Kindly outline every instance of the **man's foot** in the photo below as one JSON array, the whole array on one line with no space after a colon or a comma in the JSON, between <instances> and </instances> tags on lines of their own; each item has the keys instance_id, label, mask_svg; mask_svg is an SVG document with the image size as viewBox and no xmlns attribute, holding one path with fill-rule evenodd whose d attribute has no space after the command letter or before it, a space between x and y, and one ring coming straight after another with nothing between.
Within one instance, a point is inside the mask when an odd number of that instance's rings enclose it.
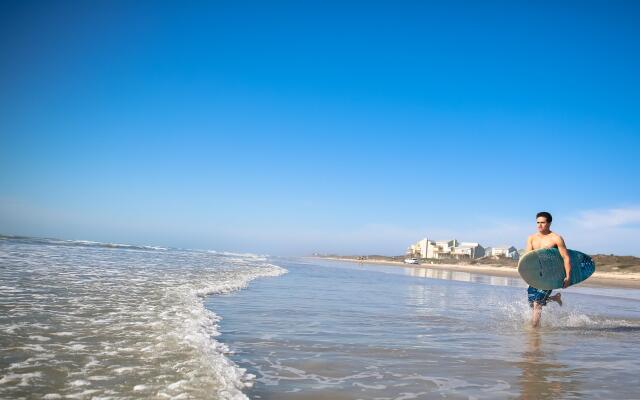
<instances>
[{"instance_id":1,"label":"man's foot","mask_svg":"<svg viewBox=\"0 0 640 400\"><path fill-rule=\"evenodd\" d=\"M552 297L554 297L554 301L556 301L559 305L560 306L564 305L563 304L561 297L561 293L559 293L554 296Z\"/></svg>"}]
</instances>

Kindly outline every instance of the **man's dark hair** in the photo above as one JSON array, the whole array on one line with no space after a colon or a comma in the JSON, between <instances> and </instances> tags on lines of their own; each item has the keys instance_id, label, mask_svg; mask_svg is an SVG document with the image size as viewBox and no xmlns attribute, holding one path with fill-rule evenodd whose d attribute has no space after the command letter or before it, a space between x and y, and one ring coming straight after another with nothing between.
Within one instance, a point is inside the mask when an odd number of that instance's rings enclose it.
<instances>
[{"instance_id":1,"label":"man's dark hair","mask_svg":"<svg viewBox=\"0 0 640 400\"><path fill-rule=\"evenodd\" d=\"M536 218L536 219L539 217L544 217L548 223L551 223L552 221L552 217L550 213L545 211L544 211L537 213Z\"/></svg>"}]
</instances>

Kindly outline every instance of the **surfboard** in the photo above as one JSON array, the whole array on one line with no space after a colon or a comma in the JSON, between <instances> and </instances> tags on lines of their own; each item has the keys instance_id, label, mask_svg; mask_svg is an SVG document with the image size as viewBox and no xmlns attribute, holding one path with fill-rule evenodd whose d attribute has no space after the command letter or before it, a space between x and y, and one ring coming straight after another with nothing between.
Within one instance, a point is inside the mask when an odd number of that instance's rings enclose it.
<instances>
[{"instance_id":1,"label":"surfboard","mask_svg":"<svg viewBox=\"0 0 640 400\"><path fill-rule=\"evenodd\" d=\"M518 271L520 275L527 283L535 288L546 290L562 288L565 275L564 262L557 248L541 249L529 252L522 257L518 264ZM595 270L595 264L589 256L581 252L573 250L568 250L572 267L569 286L582 282L592 275Z\"/></svg>"}]
</instances>

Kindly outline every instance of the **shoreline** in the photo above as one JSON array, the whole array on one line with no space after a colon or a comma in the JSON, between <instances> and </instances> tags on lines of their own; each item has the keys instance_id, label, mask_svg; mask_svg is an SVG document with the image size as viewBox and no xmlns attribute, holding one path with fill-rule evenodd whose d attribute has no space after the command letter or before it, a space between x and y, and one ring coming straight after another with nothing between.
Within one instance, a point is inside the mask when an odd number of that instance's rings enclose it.
<instances>
[{"instance_id":1,"label":"shoreline","mask_svg":"<svg viewBox=\"0 0 640 400\"><path fill-rule=\"evenodd\" d=\"M506 277L519 278L520 276L516 268L506 266L490 265L470 265L448 264L408 264L398 261L376 260L358 260L349 258L333 257L322 257L314 256L309 258L333 261L347 262L377 265L383 265L406 268L423 269L435 269L473 273L484 275ZM582 283L586 286L638 289L640 288L640 273L626 273L600 272L596 271L588 280L588 282Z\"/></svg>"}]
</instances>

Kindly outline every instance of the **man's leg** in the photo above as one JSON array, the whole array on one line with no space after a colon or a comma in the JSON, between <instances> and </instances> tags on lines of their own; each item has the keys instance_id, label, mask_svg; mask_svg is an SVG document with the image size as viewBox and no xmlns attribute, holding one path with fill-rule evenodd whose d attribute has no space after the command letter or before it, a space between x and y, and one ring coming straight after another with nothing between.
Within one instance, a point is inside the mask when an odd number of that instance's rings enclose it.
<instances>
[{"instance_id":1,"label":"man's leg","mask_svg":"<svg viewBox=\"0 0 640 400\"><path fill-rule=\"evenodd\" d=\"M542 306L539 302L535 301L537 302L533 302L532 319L532 326L534 327L538 327L540 322L541 316Z\"/></svg>"}]
</instances>

